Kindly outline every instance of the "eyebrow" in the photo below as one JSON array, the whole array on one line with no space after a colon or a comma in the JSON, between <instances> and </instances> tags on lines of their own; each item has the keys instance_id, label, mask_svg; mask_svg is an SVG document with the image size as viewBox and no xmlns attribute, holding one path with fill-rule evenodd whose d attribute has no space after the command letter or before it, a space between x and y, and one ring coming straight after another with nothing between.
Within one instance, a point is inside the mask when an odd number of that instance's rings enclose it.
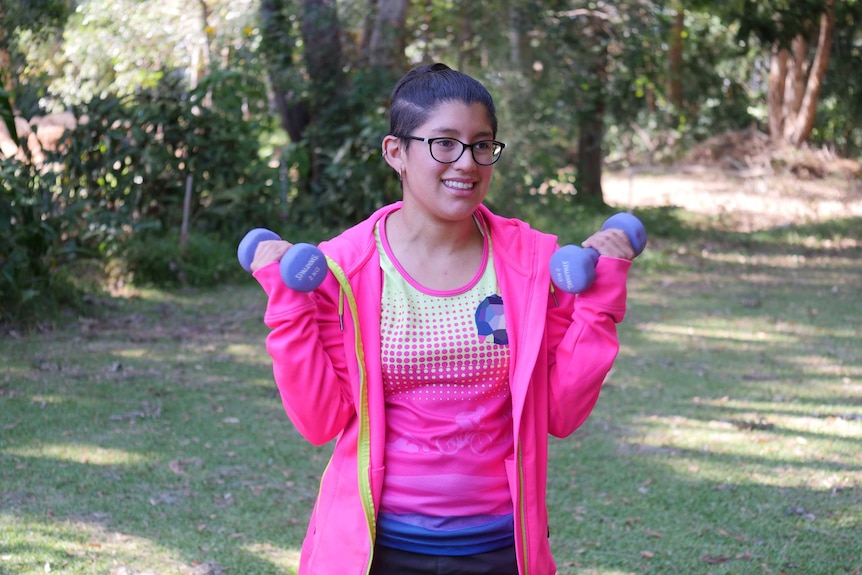
<instances>
[{"instance_id":1,"label":"eyebrow","mask_svg":"<svg viewBox=\"0 0 862 575\"><path fill-rule=\"evenodd\" d=\"M455 138L459 133L459 129L449 128L436 128L431 130L433 132L437 134L441 134L442 136ZM472 135L475 138L482 138L491 139L493 136L493 132L490 130L485 130Z\"/></svg>"}]
</instances>

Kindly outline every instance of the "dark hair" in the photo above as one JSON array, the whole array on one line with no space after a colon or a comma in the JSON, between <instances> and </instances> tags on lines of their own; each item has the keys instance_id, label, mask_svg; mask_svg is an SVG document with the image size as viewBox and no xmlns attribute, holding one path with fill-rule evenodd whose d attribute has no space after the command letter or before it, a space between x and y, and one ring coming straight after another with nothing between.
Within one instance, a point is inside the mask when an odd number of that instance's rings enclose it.
<instances>
[{"instance_id":1,"label":"dark hair","mask_svg":"<svg viewBox=\"0 0 862 575\"><path fill-rule=\"evenodd\" d=\"M426 122L428 118L441 103L455 101L467 104L480 103L486 108L494 137L497 131L497 120L494 102L489 92L480 82L468 75L452 69L441 62L414 68L402 77L393 90L390 99L390 134L399 136L412 134L415 129Z\"/></svg>"}]
</instances>

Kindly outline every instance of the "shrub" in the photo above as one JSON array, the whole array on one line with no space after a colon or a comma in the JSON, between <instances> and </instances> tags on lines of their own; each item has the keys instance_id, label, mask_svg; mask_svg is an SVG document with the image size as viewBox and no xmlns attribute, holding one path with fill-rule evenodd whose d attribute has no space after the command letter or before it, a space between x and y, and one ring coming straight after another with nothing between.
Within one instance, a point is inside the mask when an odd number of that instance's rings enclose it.
<instances>
[{"instance_id":1,"label":"shrub","mask_svg":"<svg viewBox=\"0 0 862 575\"><path fill-rule=\"evenodd\" d=\"M0 160L0 324L15 323L25 327L52 318L63 306L74 305L80 298L75 287L64 275L55 272L72 256L76 245L62 243L61 238L65 231L63 221L45 209L42 200L48 191L42 187L49 183L28 162L11 159Z\"/></svg>"},{"instance_id":2,"label":"shrub","mask_svg":"<svg viewBox=\"0 0 862 575\"><path fill-rule=\"evenodd\" d=\"M121 266L132 283L137 286L176 287L184 286L193 287L213 287L220 284L233 282L241 279L243 272L237 261L236 254L236 244L230 244L208 235L191 235L182 246L178 234L166 234L148 233L133 237L124 249L121 258Z\"/></svg>"}]
</instances>

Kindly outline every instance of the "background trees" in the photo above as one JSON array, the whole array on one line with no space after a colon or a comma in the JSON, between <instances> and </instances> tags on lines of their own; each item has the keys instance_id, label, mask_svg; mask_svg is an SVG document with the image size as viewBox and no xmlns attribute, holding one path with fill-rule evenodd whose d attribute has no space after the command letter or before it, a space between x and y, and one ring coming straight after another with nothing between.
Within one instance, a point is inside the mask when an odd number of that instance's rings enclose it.
<instances>
[{"instance_id":1,"label":"background trees","mask_svg":"<svg viewBox=\"0 0 862 575\"><path fill-rule=\"evenodd\" d=\"M552 196L582 204L603 205L602 172L608 167L671 162L695 144L719 133L754 125L780 142L829 147L852 158L862 151L859 63L862 58L862 3L857 0L736 0L724 3L683 0L621 2L574 0L475 2L431 0L203 0L42 0L35 2L0 1L0 56L7 149L16 132L10 111L38 134L50 113L70 111L78 120L47 158L34 159L25 146L3 158L0 213L2 318L25 301L37 301L70 263L110 261L119 277L197 283L223 278L232 265L230 250L213 247L212 266L197 277L190 253L204 241L232 243L251 225L267 225L308 240L321 239L398 196L397 182L377 154L388 123L385 112L389 90L406 68L419 62L442 61L476 76L488 85L500 105L502 139L509 144L489 199L514 215Z\"/></svg>"}]
</instances>

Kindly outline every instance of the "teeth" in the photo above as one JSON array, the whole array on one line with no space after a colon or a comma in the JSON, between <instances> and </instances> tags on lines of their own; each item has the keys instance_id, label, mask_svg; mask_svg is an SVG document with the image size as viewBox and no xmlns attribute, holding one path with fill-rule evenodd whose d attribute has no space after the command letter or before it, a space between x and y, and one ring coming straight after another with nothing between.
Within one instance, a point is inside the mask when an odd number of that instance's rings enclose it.
<instances>
[{"instance_id":1,"label":"teeth","mask_svg":"<svg viewBox=\"0 0 862 575\"><path fill-rule=\"evenodd\" d=\"M469 183L453 181L444 181L444 184L448 186L460 189L471 189L474 185L473 183Z\"/></svg>"}]
</instances>

